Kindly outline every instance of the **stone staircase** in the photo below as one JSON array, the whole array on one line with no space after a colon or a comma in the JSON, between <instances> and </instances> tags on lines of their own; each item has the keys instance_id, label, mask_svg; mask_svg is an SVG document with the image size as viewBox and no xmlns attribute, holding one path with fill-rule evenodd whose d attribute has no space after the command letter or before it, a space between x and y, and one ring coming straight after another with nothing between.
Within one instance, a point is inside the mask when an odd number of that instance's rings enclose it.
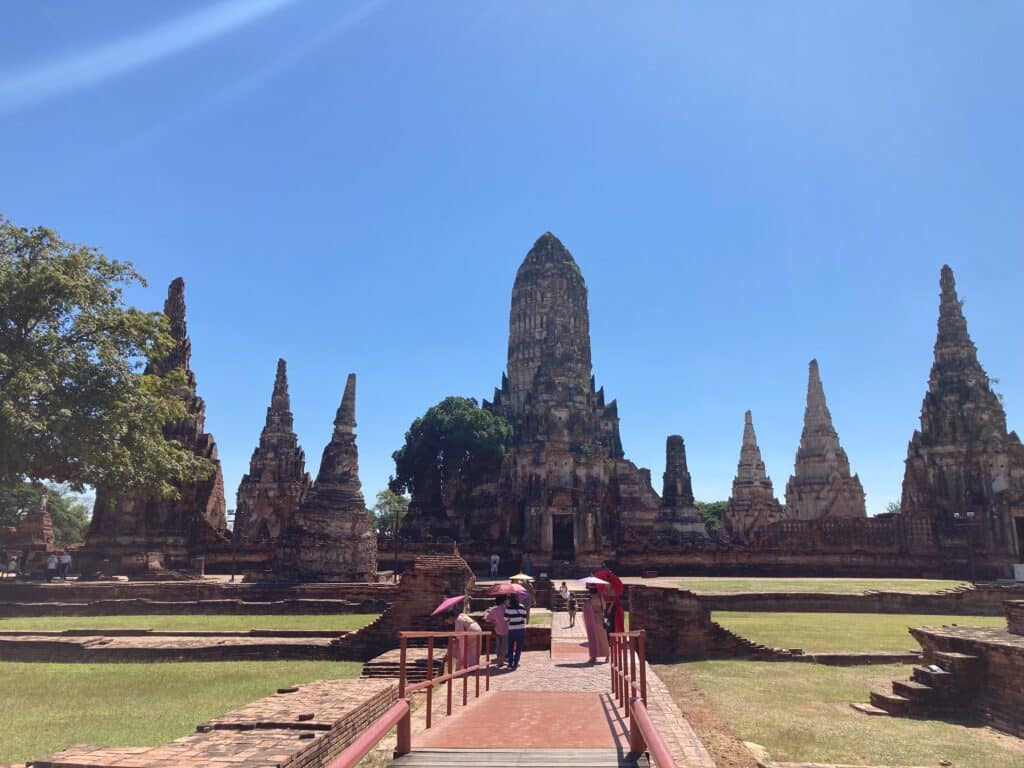
<instances>
[{"instance_id":1,"label":"stone staircase","mask_svg":"<svg viewBox=\"0 0 1024 768\"><path fill-rule=\"evenodd\" d=\"M639 759L621 754L615 749L427 749L421 750L417 749L392 761L389 765L395 768L519 768L528 766L532 768L564 768L569 765L581 768L649 768L651 762L643 755Z\"/></svg>"},{"instance_id":2,"label":"stone staircase","mask_svg":"<svg viewBox=\"0 0 1024 768\"><path fill-rule=\"evenodd\" d=\"M914 666L911 680L892 682L892 692L871 691L869 703L893 716L914 716L957 711L963 709L974 692L980 660L977 656L954 652L939 652L934 653L933 664Z\"/></svg>"},{"instance_id":3,"label":"stone staircase","mask_svg":"<svg viewBox=\"0 0 1024 768\"><path fill-rule=\"evenodd\" d=\"M364 663L362 671L362 678L376 678L399 679L401 667L400 661L401 655L400 649L394 649L386 652ZM410 647L407 651L407 660L406 671L407 681L413 683L425 680L429 678L426 648ZM433 661L433 673L435 677L443 673L446 653L445 647L435 649Z\"/></svg>"}]
</instances>

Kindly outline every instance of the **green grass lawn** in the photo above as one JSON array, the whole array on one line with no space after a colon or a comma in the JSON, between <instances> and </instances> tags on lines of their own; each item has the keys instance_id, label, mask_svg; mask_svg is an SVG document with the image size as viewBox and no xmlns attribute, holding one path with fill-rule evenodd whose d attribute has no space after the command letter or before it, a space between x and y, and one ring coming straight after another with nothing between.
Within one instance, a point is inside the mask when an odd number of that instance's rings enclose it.
<instances>
[{"instance_id":1,"label":"green grass lawn","mask_svg":"<svg viewBox=\"0 0 1024 768\"><path fill-rule=\"evenodd\" d=\"M1005 617L891 614L746 612L727 612L717 611L712 613L712 619L726 628L752 641L776 648L801 648L805 651L859 651L864 652L903 651L918 647L908 631L909 626L940 626L944 624L983 627L1006 627Z\"/></svg>"},{"instance_id":2,"label":"green grass lawn","mask_svg":"<svg viewBox=\"0 0 1024 768\"><path fill-rule=\"evenodd\" d=\"M355 677L361 673L360 662L298 661L237 662L59 664L0 662L0 701L4 701L4 714L0 721L0 763L40 759L77 742L113 746L156 746L192 732L198 724L274 692L277 688L316 680Z\"/></svg>"},{"instance_id":3,"label":"green grass lawn","mask_svg":"<svg viewBox=\"0 0 1024 768\"><path fill-rule=\"evenodd\" d=\"M352 630L361 628L375 619L378 614L324 614L304 615L142 615L63 617L32 617L0 618L0 630L38 630L55 631L67 629L112 629L116 628L166 630L245 631L252 629Z\"/></svg>"},{"instance_id":4,"label":"green grass lawn","mask_svg":"<svg viewBox=\"0 0 1024 768\"><path fill-rule=\"evenodd\" d=\"M669 688L685 689L680 676L689 676L715 708L733 727L740 739L764 746L775 761L810 761L862 765L938 766L943 759L954 768L1024 768L1024 750L1013 749L1012 740L999 740L988 731L935 721L865 716L849 708L850 701L866 702L870 688L888 688L893 679L907 679L912 668L900 665L878 665L839 667L783 662L709 661L657 666L657 672Z\"/></svg>"},{"instance_id":5,"label":"green grass lawn","mask_svg":"<svg viewBox=\"0 0 1024 768\"><path fill-rule=\"evenodd\" d=\"M719 577L686 577L679 580L680 587L697 592L725 592L730 593L753 592L768 592L859 593L869 590L915 592L935 592L960 586L970 586L967 582L944 580L916 579L826 578L741 578Z\"/></svg>"},{"instance_id":6,"label":"green grass lawn","mask_svg":"<svg viewBox=\"0 0 1024 768\"><path fill-rule=\"evenodd\" d=\"M551 626L552 620L552 614L548 611L531 611L529 621L529 625Z\"/></svg>"}]
</instances>

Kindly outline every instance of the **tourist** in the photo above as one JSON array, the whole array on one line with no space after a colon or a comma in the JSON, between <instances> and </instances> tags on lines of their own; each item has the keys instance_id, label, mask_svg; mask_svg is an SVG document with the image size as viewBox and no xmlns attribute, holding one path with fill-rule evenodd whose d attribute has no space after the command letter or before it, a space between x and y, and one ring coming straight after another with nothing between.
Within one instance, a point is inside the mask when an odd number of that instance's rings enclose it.
<instances>
[{"instance_id":1,"label":"tourist","mask_svg":"<svg viewBox=\"0 0 1024 768\"><path fill-rule=\"evenodd\" d=\"M570 593L567 603L567 607L569 616L569 627L574 627L578 605L577 604L576 596Z\"/></svg>"},{"instance_id":2,"label":"tourist","mask_svg":"<svg viewBox=\"0 0 1024 768\"><path fill-rule=\"evenodd\" d=\"M8 572L8 556L6 550L2 550L0 553L0 581L6 580Z\"/></svg>"},{"instance_id":3,"label":"tourist","mask_svg":"<svg viewBox=\"0 0 1024 768\"><path fill-rule=\"evenodd\" d=\"M20 555L19 561L18 572L23 579L28 577L28 552L23 550Z\"/></svg>"},{"instance_id":4,"label":"tourist","mask_svg":"<svg viewBox=\"0 0 1024 768\"><path fill-rule=\"evenodd\" d=\"M47 556L46 563L47 581L51 582L57 573L58 561L58 557L54 552L50 552Z\"/></svg>"},{"instance_id":5,"label":"tourist","mask_svg":"<svg viewBox=\"0 0 1024 768\"><path fill-rule=\"evenodd\" d=\"M504 613L508 623L507 660L508 667L512 670L517 670L525 641L527 620L528 616L526 609L521 605L517 594L511 594Z\"/></svg>"},{"instance_id":6,"label":"tourist","mask_svg":"<svg viewBox=\"0 0 1024 768\"><path fill-rule=\"evenodd\" d=\"M603 602L594 585L588 583L587 587L589 596L582 606L583 620L586 632L589 657L590 663L596 663L597 657L602 656L607 662L609 650L608 637L603 625L604 611Z\"/></svg>"},{"instance_id":7,"label":"tourist","mask_svg":"<svg viewBox=\"0 0 1024 768\"><path fill-rule=\"evenodd\" d=\"M70 567L72 559L70 553L65 549L64 549L58 559L60 578L63 581L67 580L70 571Z\"/></svg>"},{"instance_id":8,"label":"tourist","mask_svg":"<svg viewBox=\"0 0 1024 768\"><path fill-rule=\"evenodd\" d=\"M490 557L490 577L492 578L497 577L499 568L500 558L497 553L493 553Z\"/></svg>"},{"instance_id":9,"label":"tourist","mask_svg":"<svg viewBox=\"0 0 1024 768\"><path fill-rule=\"evenodd\" d=\"M507 599L507 595L496 595L494 605L488 609L484 615L484 620L494 625L495 643L495 664L500 668L505 666L508 647L508 634L509 628L508 621L505 615L505 606Z\"/></svg>"},{"instance_id":10,"label":"tourist","mask_svg":"<svg viewBox=\"0 0 1024 768\"><path fill-rule=\"evenodd\" d=\"M567 602L570 596L570 592L565 581L563 581L559 589L559 594L563 602Z\"/></svg>"},{"instance_id":11,"label":"tourist","mask_svg":"<svg viewBox=\"0 0 1024 768\"><path fill-rule=\"evenodd\" d=\"M480 638L458 637L456 641L456 648L455 665L456 669L463 669L477 665L479 661L481 642ZM456 608L451 611L449 615L453 623L455 632L473 632L478 633L482 631L480 625L466 613Z\"/></svg>"}]
</instances>

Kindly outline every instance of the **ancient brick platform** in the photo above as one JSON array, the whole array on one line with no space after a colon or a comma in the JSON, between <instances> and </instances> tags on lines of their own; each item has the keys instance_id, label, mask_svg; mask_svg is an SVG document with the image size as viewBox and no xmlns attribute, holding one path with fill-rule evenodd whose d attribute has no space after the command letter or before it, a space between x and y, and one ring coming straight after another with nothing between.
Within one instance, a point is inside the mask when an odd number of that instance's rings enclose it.
<instances>
[{"instance_id":1,"label":"ancient brick platform","mask_svg":"<svg viewBox=\"0 0 1024 768\"><path fill-rule=\"evenodd\" d=\"M397 700L397 687L390 681L357 679L349 680L318 681L279 692L198 726L197 732L158 747L105 747L75 745L35 764L38 768L181 768L185 766L229 765L233 768L310 768L327 764Z\"/></svg>"}]
</instances>

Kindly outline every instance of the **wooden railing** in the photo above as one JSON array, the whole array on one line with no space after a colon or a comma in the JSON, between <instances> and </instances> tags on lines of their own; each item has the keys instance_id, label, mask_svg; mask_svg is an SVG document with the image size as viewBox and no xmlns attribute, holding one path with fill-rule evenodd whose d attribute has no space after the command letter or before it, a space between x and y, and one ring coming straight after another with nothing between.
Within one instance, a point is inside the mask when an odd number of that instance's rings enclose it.
<instances>
[{"instance_id":1,"label":"wooden railing","mask_svg":"<svg viewBox=\"0 0 1024 768\"><path fill-rule=\"evenodd\" d=\"M400 668L398 701L379 718L329 764L327 768L352 768L382 740L392 728L396 727L396 741L395 756L406 754L411 750L411 696L420 691L426 691L425 727L429 729L432 724L434 686L446 684L446 715L452 715L455 679L462 679L462 705L467 705L469 696L469 677L475 677L475 697L479 697L483 672L485 693L490 687L491 632L451 632L403 631L399 634L400 644ZM427 679L414 684L408 682L408 653L410 640L426 641ZM467 645L472 642L481 646L476 664L458 669L453 668L460 637L464 638ZM446 640L445 673L434 677L435 640Z\"/></svg>"},{"instance_id":2,"label":"wooden railing","mask_svg":"<svg viewBox=\"0 0 1024 768\"><path fill-rule=\"evenodd\" d=\"M650 718L647 708L647 685L646 634L644 630L619 633L609 633L609 653L612 693L618 705L625 709L629 722L630 753L637 755L648 752L658 768L676 768L676 764L665 742Z\"/></svg>"}]
</instances>

